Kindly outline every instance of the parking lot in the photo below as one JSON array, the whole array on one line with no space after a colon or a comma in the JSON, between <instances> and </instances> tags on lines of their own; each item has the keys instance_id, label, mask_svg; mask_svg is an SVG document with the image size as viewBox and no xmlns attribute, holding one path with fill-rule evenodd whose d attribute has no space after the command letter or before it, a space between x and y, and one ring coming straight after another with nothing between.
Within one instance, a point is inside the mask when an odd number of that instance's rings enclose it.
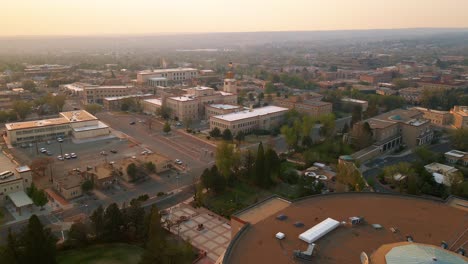
<instances>
[{"instance_id":1,"label":"parking lot","mask_svg":"<svg viewBox=\"0 0 468 264\"><path fill-rule=\"evenodd\" d=\"M99 140L77 144L73 143L70 139L66 139L61 143L55 140L51 140L49 145L47 142L42 142L32 146L24 148L18 147L11 150L16 158L23 164L30 164L35 158L49 157L54 160L53 166L55 171L65 171L77 168L84 169L88 166L95 166L101 163L120 159L137 155L145 149L132 143L125 139L115 138ZM60 155L62 155L75 153L77 157L63 160L56 158ZM50 156L39 151L41 148L45 148L46 150L52 152ZM100 155L101 151L105 151L108 155L106 156ZM116 153L110 151L115 149Z\"/></svg>"}]
</instances>

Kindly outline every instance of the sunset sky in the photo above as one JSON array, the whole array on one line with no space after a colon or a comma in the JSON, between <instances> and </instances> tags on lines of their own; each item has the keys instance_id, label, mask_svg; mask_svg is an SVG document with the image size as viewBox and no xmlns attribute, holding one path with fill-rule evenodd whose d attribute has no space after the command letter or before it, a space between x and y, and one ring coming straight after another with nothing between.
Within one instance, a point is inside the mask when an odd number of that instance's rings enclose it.
<instances>
[{"instance_id":1,"label":"sunset sky","mask_svg":"<svg viewBox=\"0 0 468 264\"><path fill-rule=\"evenodd\" d=\"M360 29L442 27L468 28L468 0L294 0L126 0L16 0L12 1L1 1L0 36L31 35L87 35L110 34L153 34L157 33L277 31Z\"/></svg>"}]
</instances>

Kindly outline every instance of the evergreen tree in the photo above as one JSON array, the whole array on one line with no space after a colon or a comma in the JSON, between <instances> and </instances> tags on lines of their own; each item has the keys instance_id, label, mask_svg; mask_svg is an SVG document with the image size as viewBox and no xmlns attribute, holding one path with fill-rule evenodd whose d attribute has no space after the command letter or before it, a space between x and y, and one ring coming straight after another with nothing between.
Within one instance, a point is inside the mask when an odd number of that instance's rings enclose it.
<instances>
[{"instance_id":1,"label":"evergreen tree","mask_svg":"<svg viewBox=\"0 0 468 264\"><path fill-rule=\"evenodd\" d=\"M101 204L92 214L90 217L90 219L93 225L97 238L99 239L101 238L104 226L104 210Z\"/></svg>"},{"instance_id":2,"label":"evergreen tree","mask_svg":"<svg viewBox=\"0 0 468 264\"><path fill-rule=\"evenodd\" d=\"M255 165L255 181L257 185L262 186L263 186L265 174L265 162L264 151L262 142L261 141L258 147L256 160Z\"/></svg>"},{"instance_id":3,"label":"evergreen tree","mask_svg":"<svg viewBox=\"0 0 468 264\"><path fill-rule=\"evenodd\" d=\"M227 128L227 129L224 130L222 136L223 140L227 141L231 141L233 137L232 134L231 130Z\"/></svg>"},{"instance_id":4,"label":"evergreen tree","mask_svg":"<svg viewBox=\"0 0 468 264\"><path fill-rule=\"evenodd\" d=\"M146 249L139 263L140 264L168 263L165 255L165 251L167 247L166 237L166 233L161 224L159 212L156 206L153 205L149 216L148 237L146 244Z\"/></svg>"},{"instance_id":5,"label":"evergreen tree","mask_svg":"<svg viewBox=\"0 0 468 264\"><path fill-rule=\"evenodd\" d=\"M118 241L122 238L122 229L124 225L124 221L122 213L118 207L116 203L112 203L106 208L103 219L104 223L103 236L105 240L113 242Z\"/></svg>"},{"instance_id":6,"label":"evergreen tree","mask_svg":"<svg viewBox=\"0 0 468 264\"><path fill-rule=\"evenodd\" d=\"M21 259L20 263L54 264L57 263L55 258L56 256L56 245L57 240L51 233L50 229L45 229L39 219L36 215L32 215L29 220L27 227L24 231L22 239L22 243L24 246L24 254L19 258Z\"/></svg>"}]
</instances>

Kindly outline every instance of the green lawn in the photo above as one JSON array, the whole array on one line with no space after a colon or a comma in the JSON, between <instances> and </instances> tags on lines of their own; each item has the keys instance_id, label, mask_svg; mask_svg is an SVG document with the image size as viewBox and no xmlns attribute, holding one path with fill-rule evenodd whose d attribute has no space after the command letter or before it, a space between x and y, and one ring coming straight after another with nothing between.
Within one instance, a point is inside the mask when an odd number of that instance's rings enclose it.
<instances>
[{"instance_id":1,"label":"green lawn","mask_svg":"<svg viewBox=\"0 0 468 264\"><path fill-rule=\"evenodd\" d=\"M71 250L59 252L57 260L59 264L134 264L138 263L143 252L142 248L136 246L125 244L105 244L103 245L96 245L81 249Z\"/></svg>"}]
</instances>

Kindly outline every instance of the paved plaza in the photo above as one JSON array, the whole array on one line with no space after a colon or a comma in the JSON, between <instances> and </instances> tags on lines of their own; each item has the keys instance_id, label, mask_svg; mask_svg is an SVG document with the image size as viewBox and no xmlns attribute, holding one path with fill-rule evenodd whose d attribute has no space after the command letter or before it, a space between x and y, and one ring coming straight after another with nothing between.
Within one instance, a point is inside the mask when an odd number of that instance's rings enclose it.
<instances>
[{"instance_id":1,"label":"paved plaza","mask_svg":"<svg viewBox=\"0 0 468 264\"><path fill-rule=\"evenodd\" d=\"M170 218L173 223L182 216L188 217L187 221L180 223L181 225L172 227L170 231L181 236L185 240L190 242L195 247L207 252L207 256L211 261L215 262L223 253L227 247L231 239L231 228L227 219L220 217L209 211L203 208L194 208L187 204L183 203L169 209L170 214L165 217ZM199 224L203 224L203 229L199 230L198 229Z\"/></svg>"}]
</instances>

